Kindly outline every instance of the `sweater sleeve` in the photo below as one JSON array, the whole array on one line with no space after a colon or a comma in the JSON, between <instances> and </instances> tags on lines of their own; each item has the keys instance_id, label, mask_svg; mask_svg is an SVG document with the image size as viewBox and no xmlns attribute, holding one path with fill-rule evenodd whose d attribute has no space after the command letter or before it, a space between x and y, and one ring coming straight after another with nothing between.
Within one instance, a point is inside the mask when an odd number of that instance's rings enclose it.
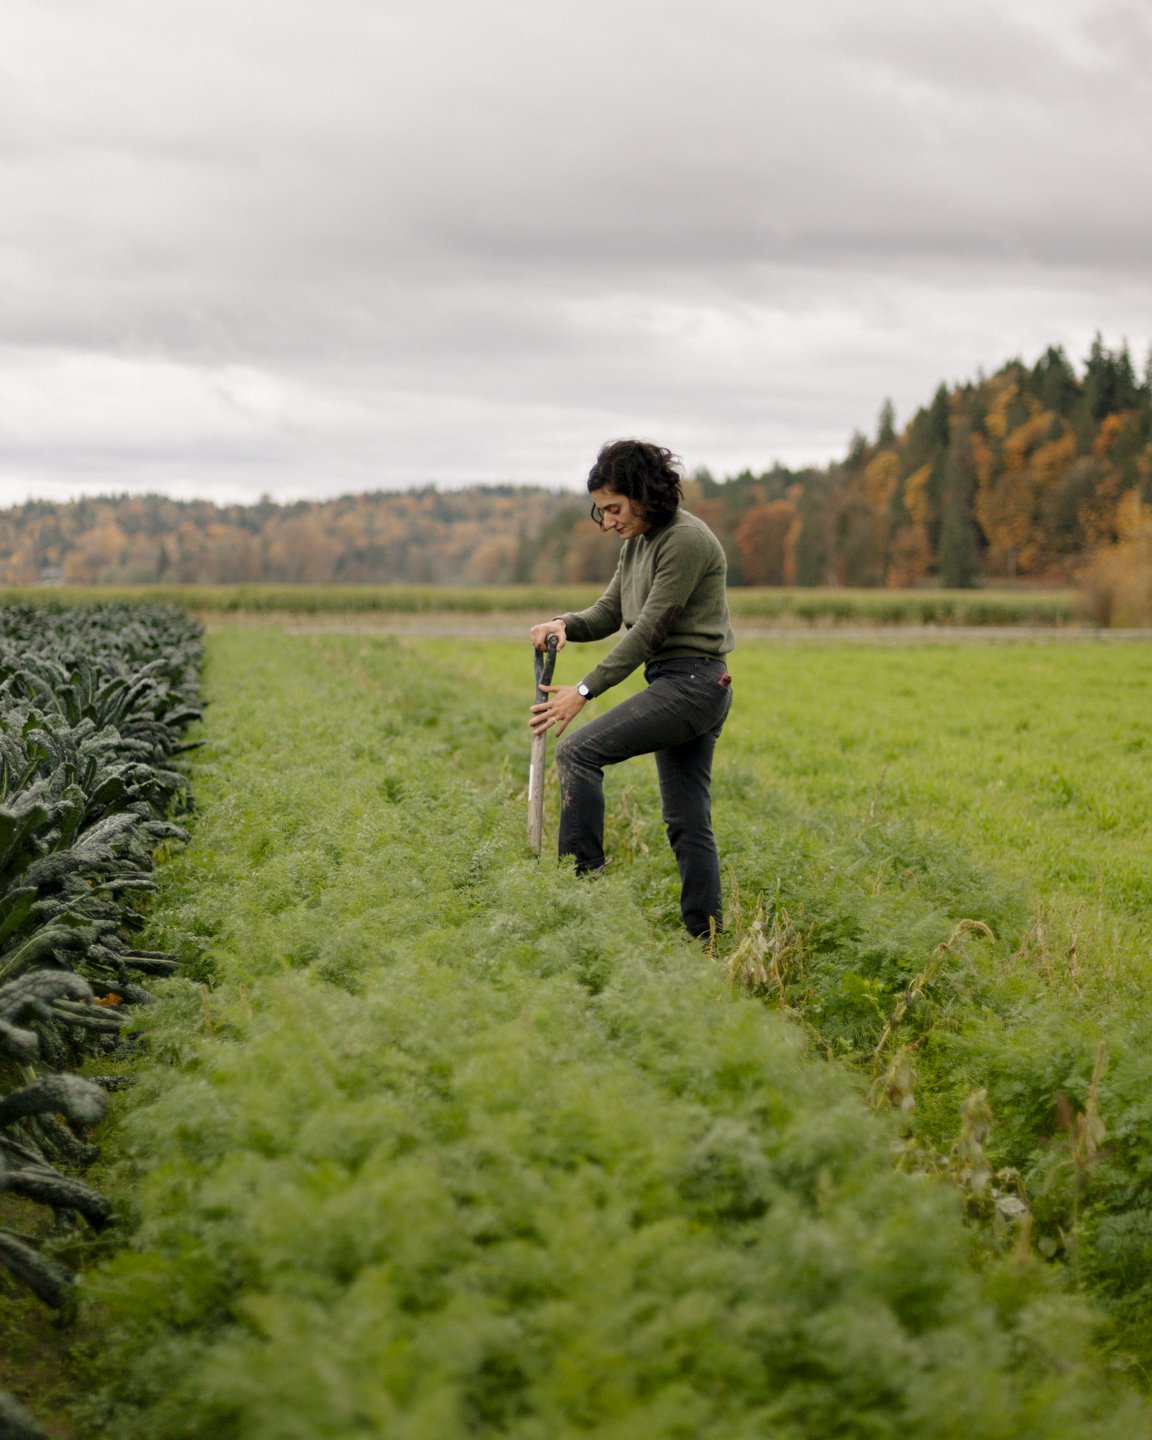
<instances>
[{"instance_id":1,"label":"sweater sleeve","mask_svg":"<svg viewBox=\"0 0 1152 1440\"><path fill-rule=\"evenodd\" d=\"M585 678L593 696L598 695L622 681L661 647L713 560L710 548L690 532L672 532L656 559L651 587L637 619L613 649Z\"/></svg>"},{"instance_id":2,"label":"sweater sleeve","mask_svg":"<svg viewBox=\"0 0 1152 1440\"><path fill-rule=\"evenodd\" d=\"M578 643L584 643L604 638L615 633L622 623L622 610L620 596L620 573L618 568L606 591L592 606L582 611L565 613L554 618L564 621L568 638Z\"/></svg>"}]
</instances>

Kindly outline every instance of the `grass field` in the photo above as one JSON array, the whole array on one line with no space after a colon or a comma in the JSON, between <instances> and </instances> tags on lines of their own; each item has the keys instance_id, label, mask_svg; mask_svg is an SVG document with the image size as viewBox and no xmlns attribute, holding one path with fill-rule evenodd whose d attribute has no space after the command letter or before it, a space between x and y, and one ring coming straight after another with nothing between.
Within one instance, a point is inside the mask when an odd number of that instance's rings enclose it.
<instances>
[{"instance_id":1,"label":"grass field","mask_svg":"<svg viewBox=\"0 0 1152 1440\"><path fill-rule=\"evenodd\" d=\"M101 1187L118 1196L125 1228L85 1282L87 1320L100 1338L76 1424L139 1437L556 1437L1092 1436L1148 1434L1150 1412L1114 1371L1145 1363L1149 1128L1147 1062L1147 787L1139 744L1152 650L1083 647L813 648L749 642L732 658L738 696L715 776L718 837L730 866L729 930L711 959L682 939L651 767L638 761L609 777L609 875L591 884L525 854L523 834L530 654L525 646L233 629L210 640L206 743L191 767L200 806L192 846L166 866L153 940L184 955L189 973L144 1020L148 1054L106 1134Z\"/></svg>"}]
</instances>

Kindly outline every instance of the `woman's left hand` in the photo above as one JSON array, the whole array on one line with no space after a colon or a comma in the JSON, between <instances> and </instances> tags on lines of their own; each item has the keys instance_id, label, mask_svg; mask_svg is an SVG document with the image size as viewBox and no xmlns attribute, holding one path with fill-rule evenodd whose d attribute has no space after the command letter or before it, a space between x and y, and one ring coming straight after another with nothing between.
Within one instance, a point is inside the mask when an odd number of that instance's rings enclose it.
<instances>
[{"instance_id":1,"label":"woman's left hand","mask_svg":"<svg viewBox=\"0 0 1152 1440\"><path fill-rule=\"evenodd\" d=\"M576 717L587 703L575 686L566 685L560 686L548 685L540 687L541 691L549 696L548 700L532 706L530 724L534 735L542 734L555 724L555 736L561 735L572 719Z\"/></svg>"}]
</instances>

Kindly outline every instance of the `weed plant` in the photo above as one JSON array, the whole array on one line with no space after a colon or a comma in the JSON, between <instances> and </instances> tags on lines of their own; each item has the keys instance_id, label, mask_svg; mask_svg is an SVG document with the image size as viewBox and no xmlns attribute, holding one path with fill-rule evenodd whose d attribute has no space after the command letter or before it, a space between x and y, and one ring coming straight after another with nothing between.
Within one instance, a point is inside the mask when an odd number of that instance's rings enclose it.
<instances>
[{"instance_id":1,"label":"weed plant","mask_svg":"<svg viewBox=\"0 0 1152 1440\"><path fill-rule=\"evenodd\" d=\"M199 968L137 1022L153 1058L107 1136L103 1184L120 1198L123 1241L87 1280L87 1308L103 1333L101 1380L84 1417L123 1439L304 1440L331 1437L696 1440L780 1437L1104 1437L1149 1433L1149 1409L1094 1360L1092 1309L1061 1291L1025 1245L977 1254L956 1186L892 1166L899 1122L866 1104L865 1080L813 1053L807 1030L726 982L722 965L679 934L669 864L649 827L648 778L612 792L615 866L594 882L525 855L523 798L530 674L527 646L484 649L230 631L209 646L210 728L192 769L200 807L192 846L168 864L152 941ZM759 817L735 863L756 884L781 871L761 933L790 977L786 887L836 852L837 838L814 831L807 853L765 848L782 827L744 761L727 768L720 799L755 806ZM898 973L883 904L861 919L848 881L821 914L828 954L869 949L872 979ZM854 1000L830 1007L828 1047L858 1051L874 1037ZM729 951L754 934L750 889ZM965 1164L977 1168L982 1122L972 1111ZM917 932L928 946L941 932L926 912Z\"/></svg>"}]
</instances>

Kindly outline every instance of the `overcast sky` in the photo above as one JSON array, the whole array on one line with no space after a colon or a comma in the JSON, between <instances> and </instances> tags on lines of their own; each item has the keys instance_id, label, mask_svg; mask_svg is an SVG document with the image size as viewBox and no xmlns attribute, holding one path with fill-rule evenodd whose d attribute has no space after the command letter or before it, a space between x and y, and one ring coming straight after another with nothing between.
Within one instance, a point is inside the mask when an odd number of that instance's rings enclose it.
<instances>
[{"instance_id":1,"label":"overcast sky","mask_svg":"<svg viewBox=\"0 0 1152 1440\"><path fill-rule=\"evenodd\" d=\"M936 387L1062 343L1079 366L1097 329L1143 364L1152 331L1152 4L1144 0L328 0L5 0L0 3L0 502L128 490L223 499L292 498L422 483L516 482L579 486L601 442L627 434L656 439L716 473L823 462L843 453L853 429L873 432L885 396L902 424Z\"/></svg>"}]
</instances>

